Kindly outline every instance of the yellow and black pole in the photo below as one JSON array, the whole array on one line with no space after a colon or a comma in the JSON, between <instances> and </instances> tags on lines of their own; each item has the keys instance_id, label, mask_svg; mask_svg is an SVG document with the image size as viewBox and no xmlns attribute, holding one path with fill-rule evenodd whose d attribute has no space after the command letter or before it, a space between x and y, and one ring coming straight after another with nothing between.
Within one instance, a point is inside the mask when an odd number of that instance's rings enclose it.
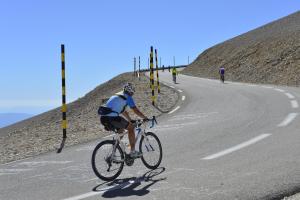
<instances>
[{"instance_id":1,"label":"yellow and black pole","mask_svg":"<svg viewBox=\"0 0 300 200\"><path fill-rule=\"evenodd\" d=\"M157 82L157 85L158 93L160 93L160 87L159 80L158 65L157 53L157 49L155 49L155 53L156 67Z\"/></svg>"},{"instance_id":2,"label":"yellow and black pole","mask_svg":"<svg viewBox=\"0 0 300 200\"><path fill-rule=\"evenodd\" d=\"M150 79L151 83L152 97L152 104L153 106L155 105L155 101L154 86L154 78L153 63L153 48L151 45L150 60Z\"/></svg>"},{"instance_id":3,"label":"yellow and black pole","mask_svg":"<svg viewBox=\"0 0 300 200\"><path fill-rule=\"evenodd\" d=\"M63 139L60 147L57 151L57 153L60 153L62 150L64 146L65 141L67 137L67 125L66 114L67 110L66 101L66 92L65 75L65 51L63 43L61 46L61 58L62 82L62 123L63 135Z\"/></svg>"}]
</instances>

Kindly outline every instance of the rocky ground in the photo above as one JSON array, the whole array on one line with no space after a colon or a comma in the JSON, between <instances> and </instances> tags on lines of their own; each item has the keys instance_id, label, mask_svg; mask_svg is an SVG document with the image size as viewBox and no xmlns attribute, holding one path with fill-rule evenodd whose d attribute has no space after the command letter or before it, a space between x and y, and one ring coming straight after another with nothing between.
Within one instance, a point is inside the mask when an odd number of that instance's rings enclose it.
<instances>
[{"instance_id":1,"label":"rocky ground","mask_svg":"<svg viewBox=\"0 0 300 200\"><path fill-rule=\"evenodd\" d=\"M154 115L160 115L164 111L170 110L177 102L179 95L174 89L161 85L161 93L158 97L157 105L159 109L152 106L151 101L151 92L148 78L143 75L140 79L133 77L133 73L124 73L97 87L83 97L67 105L68 109L67 114L67 118L68 124L66 146L82 143L97 139L112 133L106 132L101 124L100 126L99 118L97 111L98 107L102 104L112 95L122 90L122 86L127 82L133 82L136 88L136 93L134 96L137 105L143 113L150 117ZM0 129L0 163L5 163L16 160L37 155L46 152L55 150L60 145L62 137L61 120L61 109L58 108L50 111L13 125Z\"/></svg>"},{"instance_id":2,"label":"rocky ground","mask_svg":"<svg viewBox=\"0 0 300 200\"><path fill-rule=\"evenodd\" d=\"M298 12L236 37L214 46L206 50L198 56L199 57L182 72L187 75L211 78L219 78L218 70L220 66L225 66L225 79L227 80L243 82L286 85L293 86L300 86L300 10Z\"/></svg>"}]
</instances>

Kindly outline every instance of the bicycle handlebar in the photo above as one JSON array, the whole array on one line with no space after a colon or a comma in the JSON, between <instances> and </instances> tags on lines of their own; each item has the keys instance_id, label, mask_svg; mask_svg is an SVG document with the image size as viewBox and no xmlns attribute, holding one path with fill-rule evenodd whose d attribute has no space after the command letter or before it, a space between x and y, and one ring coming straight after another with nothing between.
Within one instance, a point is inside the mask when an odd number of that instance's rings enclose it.
<instances>
[{"instance_id":1,"label":"bicycle handlebar","mask_svg":"<svg viewBox=\"0 0 300 200\"><path fill-rule=\"evenodd\" d=\"M157 125L157 121L155 116L154 115L151 119L145 120L131 120L131 121L134 125L135 127L139 127L144 123L150 121L151 121L151 125L150 128L153 128L156 123Z\"/></svg>"},{"instance_id":2,"label":"bicycle handlebar","mask_svg":"<svg viewBox=\"0 0 300 200\"><path fill-rule=\"evenodd\" d=\"M153 128L156 123L157 125L157 121L155 116L153 116L151 120L152 122L152 126L151 124L150 128Z\"/></svg>"}]
</instances>

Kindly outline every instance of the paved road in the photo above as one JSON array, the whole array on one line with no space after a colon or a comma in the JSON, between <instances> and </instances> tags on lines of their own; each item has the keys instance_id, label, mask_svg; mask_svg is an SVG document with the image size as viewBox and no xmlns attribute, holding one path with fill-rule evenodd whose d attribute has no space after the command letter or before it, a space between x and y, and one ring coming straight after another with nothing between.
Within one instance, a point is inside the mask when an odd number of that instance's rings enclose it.
<instances>
[{"instance_id":1,"label":"paved road","mask_svg":"<svg viewBox=\"0 0 300 200\"><path fill-rule=\"evenodd\" d=\"M179 75L178 84L171 83L171 77L169 73L160 73L160 78L167 84L177 89L180 95L180 100L171 112L159 118L159 126L154 130L161 140L164 153L161 167L153 171L147 170L139 160L131 167L126 167L117 181L109 183L104 182L96 178L91 169L90 160L92 150L99 141L67 148L61 154L49 153L37 157L19 161L0 166L0 199L11 200L19 199L24 200L75 200L84 199L89 200L113 198L118 199L220 199L270 199L279 198L288 193L300 190L300 127L299 108L300 90L296 88L254 85L227 82L223 84L218 81Z\"/></svg>"}]
</instances>

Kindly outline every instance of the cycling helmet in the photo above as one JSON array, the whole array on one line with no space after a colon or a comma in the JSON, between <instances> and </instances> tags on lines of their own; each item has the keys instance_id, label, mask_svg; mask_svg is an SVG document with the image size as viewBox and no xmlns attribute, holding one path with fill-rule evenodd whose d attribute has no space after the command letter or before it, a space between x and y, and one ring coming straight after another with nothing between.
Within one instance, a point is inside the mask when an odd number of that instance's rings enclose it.
<instances>
[{"instance_id":1,"label":"cycling helmet","mask_svg":"<svg viewBox=\"0 0 300 200\"><path fill-rule=\"evenodd\" d=\"M135 89L132 83L126 83L123 88L123 91L129 94L134 94L135 93Z\"/></svg>"}]
</instances>

